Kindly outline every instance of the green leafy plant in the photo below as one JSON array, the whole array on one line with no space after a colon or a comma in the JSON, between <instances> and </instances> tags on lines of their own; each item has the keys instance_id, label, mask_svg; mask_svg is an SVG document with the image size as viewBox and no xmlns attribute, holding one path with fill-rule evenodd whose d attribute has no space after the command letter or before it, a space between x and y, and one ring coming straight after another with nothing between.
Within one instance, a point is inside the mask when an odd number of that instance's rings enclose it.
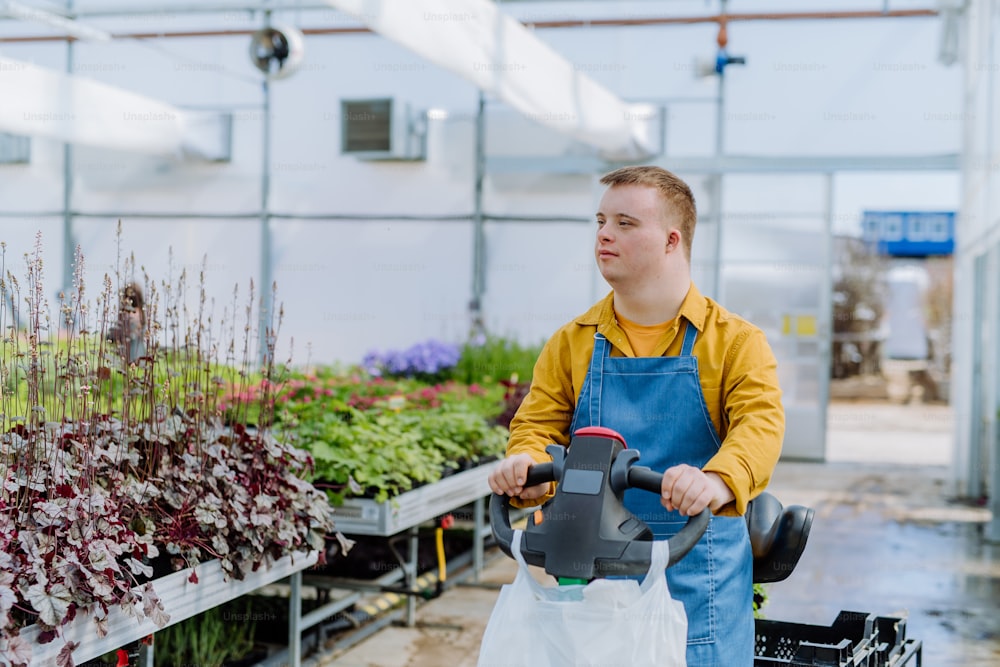
<instances>
[{"instance_id":1,"label":"green leafy plant","mask_svg":"<svg viewBox=\"0 0 1000 667\"><path fill-rule=\"evenodd\" d=\"M229 661L243 657L254 649L255 622L247 619L253 619L248 605L244 613L236 614L216 607L167 628L156 634L154 657L154 664L163 667L174 667L180 665L195 665L220 667Z\"/></svg>"},{"instance_id":2,"label":"green leafy plant","mask_svg":"<svg viewBox=\"0 0 1000 667\"><path fill-rule=\"evenodd\" d=\"M768 597L767 587L763 584L754 583L753 586L753 610L755 618L763 618L763 608L766 604Z\"/></svg>"},{"instance_id":3,"label":"green leafy plant","mask_svg":"<svg viewBox=\"0 0 1000 667\"><path fill-rule=\"evenodd\" d=\"M509 432L495 423L504 408L502 384L482 386L451 381L432 384L413 378L390 378L369 375L364 369L354 368L345 373L319 369L308 375L292 375L276 398L276 418L294 437L294 443L309 451L314 461L313 483L326 490L334 504L349 496L369 496L381 501L422 484L436 482L450 471L503 454Z\"/></svg>"},{"instance_id":4,"label":"green leafy plant","mask_svg":"<svg viewBox=\"0 0 1000 667\"><path fill-rule=\"evenodd\" d=\"M371 496L380 502L419 485L440 480L447 469L502 454L506 446L507 430L489 424L481 415L459 407L440 407L421 410L361 410L351 407L339 412L325 412L320 417L299 421L295 428L296 442L310 451L315 463L313 479L317 486L326 489L335 504L347 496Z\"/></svg>"},{"instance_id":5,"label":"green leafy plant","mask_svg":"<svg viewBox=\"0 0 1000 667\"><path fill-rule=\"evenodd\" d=\"M482 337L465 343L461 349L459 361L451 371L451 378L469 384L490 384L500 381L524 382L530 383L533 373L534 365L541 351L542 345L524 345L512 339L492 335Z\"/></svg>"}]
</instances>

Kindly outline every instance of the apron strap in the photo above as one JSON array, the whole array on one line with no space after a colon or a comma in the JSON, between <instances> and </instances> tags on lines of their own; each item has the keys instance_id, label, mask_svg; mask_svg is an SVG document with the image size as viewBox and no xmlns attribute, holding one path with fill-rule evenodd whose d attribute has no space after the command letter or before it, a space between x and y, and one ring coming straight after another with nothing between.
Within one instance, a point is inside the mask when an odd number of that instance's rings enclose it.
<instances>
[{"instance_id":1,"label":"apron strap","mask_svg":"<svg viewBox=\"0 0 1000 667\"><path fill-rule=\"evenodd\" d=\"M605 358L610 356L611 346L604 335L600 333L594 333L594 350L592 354L588 377L591 384L590 399L588 408L590 413L590 425L600 425L596 417L600 415L601 391L603 376L603 363Z\"/></svg>"},{"instance_id":2,"label":"apron strap","mask_svg":"<svg viewBox=\"0 0 1000 667\"><path fill-rule=\"evenodd\" d=\"M681 356L691 356L693 352L693 348L698 331L689 321L685 320L685 332L682 347Z\"/></svg>"}]
</instances>

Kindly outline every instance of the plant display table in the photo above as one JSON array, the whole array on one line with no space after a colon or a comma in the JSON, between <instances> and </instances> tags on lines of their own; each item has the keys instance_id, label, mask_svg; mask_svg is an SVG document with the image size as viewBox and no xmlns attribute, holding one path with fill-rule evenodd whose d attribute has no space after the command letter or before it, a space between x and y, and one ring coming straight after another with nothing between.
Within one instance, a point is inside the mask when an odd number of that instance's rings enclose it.
<instances>
[{"instance_id":1,"label":"plant display table","mask_svg":"<svg viewBox=\"0 0 1000 667\"><path fill-rule=\"evenodd\" d=\"M271 567L249 574L242 580L225 580L223 571L218 561L209 561L194 567L199 583L190 583L191 567L153 580L152 584L170 618L169 626L262 587L288 577L300 580L302 570L314 565L319 557L317 552L300 552L274 561ZM150 618L143 618L138 621L118 608L110 608L108 615L107 633L103 638L98 636L96 627L89 613L81 613L71 622L61 628L62 638L46 644L37 644L38 630L34 627L25 628L20 635L33 644L32 665L55 665L59 653L67 641L79 644L73 652L73 659L76 664L95 658L161 630ZM293 585L293 593L290 599L290 625L289 650L292 666L301 664L298 636L292 636L291 630L301 613L301 600L298 586Z\"/></svg>"},{"instance_id":2,"label":"plant display table","mask_svg":"<svg viewBox=\"0 0 1000 667\"><path fill-rule=\"evenodd\" d=\"M488 476L500 462L493 461L483 465L445 477L434 483L422 486L380 503L371 499L359 498L347 498L335 511L337 530L348 535L392 536L489 495Z\"/></svg>"},{"instance_id":3,"label":"plant display table","mask_svg":"<svg viewBox=\"0 0 1000 667\"><path fill-rule=\"evenodd\" d=\"M402 580L410 590L415 589L418 576L418 552L417 533L419 525L472 503L474 532L472 561L473 577L477 578L483 567L485 537L491 535L484 500L491 493L487 478L500 461L491 462L445 477L435 483L424 485L383 502L361 498L348 498L335 512L336 529L346 535L389 537L409 531L409 553L406 561L400 563L399 569L382 576L376 582L364 583L331 577L308 575L305 584L330 589L376 590ZM350 607L360 600L361 594L356 592L321 607L302 617L299 631L305 630ZM416 598L411 594L407 599L407 625L415 625Z\"/></svg>"}]
</instances>

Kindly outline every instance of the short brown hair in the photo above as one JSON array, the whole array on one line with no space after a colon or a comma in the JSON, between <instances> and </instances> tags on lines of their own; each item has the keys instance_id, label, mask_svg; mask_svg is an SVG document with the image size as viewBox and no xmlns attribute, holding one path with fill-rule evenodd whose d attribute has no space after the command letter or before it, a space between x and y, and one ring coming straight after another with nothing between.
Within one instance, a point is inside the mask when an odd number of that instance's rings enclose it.
<instances>
[{"instance_id":1,"label":"short brown hair","mask_svg":"<svg viewBox=\"0 0 1000 667\"><path fill-rule=\"evenodd\" d=\"M690 187L676 175L658 166L629 166L620 168L606 174L600 179L600 183L611 187L625 185L635 185L651 187L659 192L664 203L667 214L673 213L677 215L687 258L691 258L691 248L697 216L695 200Z\"/></svg>"}]
</instances>

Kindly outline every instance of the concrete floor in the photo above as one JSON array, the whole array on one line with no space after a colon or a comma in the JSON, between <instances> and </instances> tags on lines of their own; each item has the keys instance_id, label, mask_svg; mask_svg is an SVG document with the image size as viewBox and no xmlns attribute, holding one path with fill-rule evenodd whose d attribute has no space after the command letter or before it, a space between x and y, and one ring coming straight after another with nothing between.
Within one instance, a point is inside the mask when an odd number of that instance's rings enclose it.
<instances>
[{"instance_id":1,"label":"concrete floor","mask_svg":"<svg viewBox=\"0 0 1000 667\"><path fill-rule=\"evenodd\" d=\"M923 664L932 666L993 667L1000 664L1000 545L982 542L982 524L990 518L986 509L951 501L948 490L948 468L951 452L951 411L946 405L892 405L885 403L833 403L828 412L828 463L781 462L769 489L786 504L804 504L817 510L808 545L795 572L785 581L771 585L764 616L776 620L829 625L841 610L907 617L906 636L923 641ZM487 586L458 586L417 608L417 627L387 627L346 651L325 651L310 657L307 664L317 667L463 667L476 665L480 639L497 595L497 587L514 579L515 563L494 550L479 580Z\"/></svg>"}]
</instances>

